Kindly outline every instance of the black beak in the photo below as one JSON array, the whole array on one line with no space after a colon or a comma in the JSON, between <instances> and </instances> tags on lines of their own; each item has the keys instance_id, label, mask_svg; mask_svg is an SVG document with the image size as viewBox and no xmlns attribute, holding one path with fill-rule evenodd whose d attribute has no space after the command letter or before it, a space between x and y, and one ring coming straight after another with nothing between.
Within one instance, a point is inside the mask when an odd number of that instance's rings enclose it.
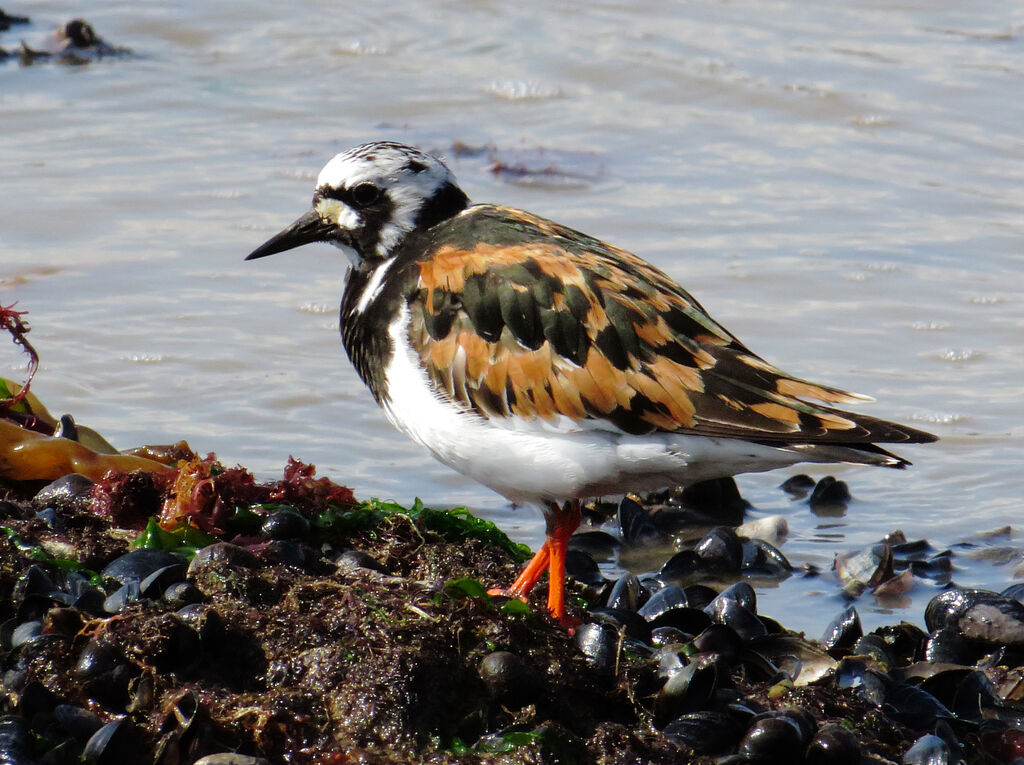
<instances>
[{"instance_id":1,"label":"black beak","mask_svg":"<svg viewBox=\"0 0 1024 765\"><path fill-rule=\"evenodd\" d=\"M309 243L329 241L334 238L335 227L325 223L314 210L311 210L290 225L250 253L245 259L250 260L267 256L295 248Z\"/></svg>"}]
</instances>

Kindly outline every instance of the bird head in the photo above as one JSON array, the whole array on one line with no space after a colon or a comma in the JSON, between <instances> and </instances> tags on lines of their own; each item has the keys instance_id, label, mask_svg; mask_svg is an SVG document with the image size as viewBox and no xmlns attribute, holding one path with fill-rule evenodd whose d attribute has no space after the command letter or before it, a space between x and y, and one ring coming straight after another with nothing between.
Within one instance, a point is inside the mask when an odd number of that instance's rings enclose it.
<instances>
[{"instance_id":1,"label":"bird head","mask_svg":"<svg viewBox=\"0 0 1024 765\"><path fill-rule=\"evenodd\" d=\"M311 210L248 255L247 260L274 254L314 242L329 242L343 249L351 256L356 267L386 259L410 233L425 230L465 209L469 202L450 170L440 159L409 146L393 142L374 142L361 145L338 154L325 165L318 177Z\"/></svg>"}]
</instances>

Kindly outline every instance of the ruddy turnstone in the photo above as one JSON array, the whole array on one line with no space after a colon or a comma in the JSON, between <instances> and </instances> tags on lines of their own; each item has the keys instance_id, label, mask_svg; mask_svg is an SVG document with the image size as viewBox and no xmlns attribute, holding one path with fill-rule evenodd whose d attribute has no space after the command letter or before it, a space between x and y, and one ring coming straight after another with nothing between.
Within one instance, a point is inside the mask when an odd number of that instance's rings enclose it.
<instances>
[{"instance_id":1,"label":"ruddy turnstone","mask_svg":"<svg viewBox=\"0 0 1024 765\"><path fill-rule=\"evenodd\" d=\"M401 143L373 141L336 155L319 173L310 211L247 256L252 260L317 241L339 246L352 259L340 309L340 331L347 354L390 421L442 462L515 502L540 505L547 523L547 540L507 592L523 598L549 569L548 609L565 623L564 566L568 538L578 526L582 498L643 491L805 462L843 462L901 468L910 463L875 444L931 442L933 434L829 406L868 398L790 376L753 354L666 274L627 251L528 212L492 204L471 204L447 166L438 158Z\"/></svg>"}]
</instances>

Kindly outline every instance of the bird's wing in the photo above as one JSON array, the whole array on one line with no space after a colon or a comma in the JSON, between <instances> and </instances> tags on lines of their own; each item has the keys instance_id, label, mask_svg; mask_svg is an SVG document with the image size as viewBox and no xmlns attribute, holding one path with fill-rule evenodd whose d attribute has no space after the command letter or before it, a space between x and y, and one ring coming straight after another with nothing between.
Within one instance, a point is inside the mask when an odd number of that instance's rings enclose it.
<instances>
[{"instance_id":1,"label":"bird's wing","mask_svg":"<svg viewBox=\"0 0 1024 765\"><path fill-rule=\"evenodd\" d=\"M881 420L845 412L814 402L852 402L866 397L795 378L763 361L707 314L697 301L659 270L635 256L586 235L518 210L484 205L473 207L434 233L426 253L415 265L419 272L415 288L407 297L410 310L409 339L438 393L500 423L515 417L563 428L603 428L634 434L673 432L781 443L831 443L912 442L932 440L928 434Z\"/></svg>"}]
</instances>

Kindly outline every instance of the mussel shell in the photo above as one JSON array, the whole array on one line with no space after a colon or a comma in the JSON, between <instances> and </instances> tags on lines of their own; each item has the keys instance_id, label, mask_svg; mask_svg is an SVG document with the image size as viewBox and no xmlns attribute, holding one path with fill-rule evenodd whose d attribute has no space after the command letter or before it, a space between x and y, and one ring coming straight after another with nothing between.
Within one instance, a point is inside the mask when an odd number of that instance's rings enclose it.
<instances>
[{"instance_id":1,"label":"mussel shell","mask_svg":"<svg viewBox=\"0 0 1024 765\"><path fill-rule=\"evenodd\" d=\"M136 549L111 561L102 572L102 576L107 579L113 579L123 585L132 580L141 581L154 572L162 568L179 564L188 564L183 556L168 551L155 549Z\"/></svg>"},{"instance_id":2,"label":"mussel shell","mask_svg":"<svg viewBox=\"0 0 1024 765\"><path fill-rule=\"evenodd\" d=\"M720 526L713 529L698 542L694 549L708 571L719 573L740 573L744 556L742 543L733 529L725 526Z\"/></svg>"},{"instance_id":3,"label":"mussel shell","mask_svg":"<svg viewBox=\"0 0 1024 765\"><path fill-rule=\"evenodd\" d=\"M798 499L808 494L814 487L816 483L814 479L805 474L798 474L787 479L781 484L779 488L788 493L793 495Z\"/></svg>"},{"instance_id":4,"label":"mussel shell","mask_svg":"<svg viewBox=\"0 0 1024 765\"><path fill-rule=\"evenodd\" d=\"M827 627L821 641L827 649L850 649L863 634L863 630L859 614L854 606L850 605L834 618Z\"/></svg>"},{"instance_id":5,"label":"mussel shell","mask_svg":"<svg viewBox=\"0 0 1024 765\"><path fill-rule=\"evenodd\" d=\"M949 745L941 738L932 734L926 734L917 740L905 754L903 760L904 765L952 765L959 761L959 756L955 755Z\"/></svg>"},{"instance_id":6,"label":"mussel shell","mask_svg":"<svg viewBox=\"0 0 1024 765\"><path fill-rule=\"evenodd\" d=\"M276 511L267 516L261 527L261 534L273 540L279 540L303 538L309 533L310 526L309 521L296 510L292 508L284 508Z\"/></svg>"},{"instance_id":7,"label":"mussel shell","mask_svg":"<svg viewBox=\"0 0 1024 765\"><path fill-rule=\"evenodd\" d=\"M751 651L763 657L775 666L794 665L790 658L799 662L797 675L791 678L795 685L802 686L816 681L837 669L839 663L815 644L798 636L789 634L772 634L750 641L748 646Z\"/></svg>"},{"instance_id":8,"label":"mussel shell","mask_svg":"<svg viewBox=\"0 0 1024 765\"><path fill-rule=\"evenodd\" d=\"M743 640L749 640L767 634L767 629L756 613L744 607L737 599L719 597L708 606L706 610L713 621L731 627Z\"/></svg>"},{"instance_id":9,"label":"mussel shell","mask_svg":"<svg viewBox=\"0 0 1024 765\"><path fill-rule=\"evenodd\" d=\"M647 513L636 501L627 496L620 501L617 515L620 531L624 544L633 547L650 547L663 542L664 538Z\"/></svg>"},{"instance_id":10,"label":"mussel shell","mask_svg":"<svg viewBox=\"0 0 1024 765\"><path fill-rule=\"evenodd\" d=\"M725 600L733 600L746 609L754 613L757 613L757 604L755 591L749 583L741 581L734 584L728 587L715 597L708 607L709 612L713 609L716 601Z\"/></svg>"},{"instance_id":11,"label":"mussel shell","mask_svg":"<svg viewBox=\"0 0 1024 765\"><path fill-rule=\"evenodd\" d=\"M793 570L793 566L779 549L765 540L754 538L743 542L743 551L742 570L746 576L768 576L780 579L786 578Z\"/></svg>"},{"instance_id":12,"label":"mussel shell","mask_svg":"<svg viewBox=\"0 0 1024 765\"><path fill-rule=\"evenodd\" d=\"M566 554L565 570L567 575L577 581L590 586L600 586L606 582L605 578L601 572L597 561L588 553L584 551L570 548Z\"/></svg>"},{"instance_id":13,"label":"mussel shell","mask_svg":"<svg viewBox=\"0 0 1024 765\"><path fill-rule=\"evenodd\" d=\"M933 631L925 640L923 647L923 657L927 662L966 665L974 664L979 656L979 651L975 648L955 629L947 627Z\"/></svg>"},{"instance_id":14,"label":"mussel shell","mask_svg":"<svg viewBox=\"0 0 1024 765\"><path fill-rule=\"evenodd\" d=\"M967 639L990 645L1024 645L1024 605L1017 601L987 590L960 589L956 588L939 594L926 606L925 617L926 626L932 631L946 627L955 629Z\"/></svg>"},{"instance_id":15,"label":"mussel shell","mask_svg":"<svg viewBox=\"0 0 1024 765\"><path fill-rule=\"evenodd\" d=\"M881 664L890 668L894 666L895 662L889 650L889 646L882 637L876 634L869 634L858 639L852 648L851 653L855 655L869 656Z\"/></svg>"},{"instance_id":16,"label":"mussel shell","mask_svg":"<svg viewBox=\"0 0 1024 765\"><path fill-rule=\"evenodd\" d=\"M133 725L127 719L121 718L103 725L87 742L82 755L84 761L90 765L119 765L122 763L131 762L138 756L139 736Z\"/></svg>"},{"instance_id":17,"label":"mussel shell","mask_svg":"<svg viewBox=\"0 0 1024 765\"><path fill-rule=\"evenodd\" d=\"M635 575L627 573L615 582L609 594L606 606L612 609L622 609L635 612L639 606L641 587L638 579Z\"/></svg>"},{"instance_id":18,"label":"mussel shell","mask_svg":"<svg viewBox=\"0 0 1024 765\"><path fill-rule=\"evenodd\" d=\"M715 755L724 753L731 749L743 729L733 716L726 713L705 710L680 715L668 723L662 730L664 735L677 743L684 745L698 755Z\"/></svg>"},{"instance_id":19,"label":"mussel shell","mask_svg":"<svg viewBox=\"0 0 1024 765\"><path fill-rule=\"evenodd\" d=\"M953 713L936 697L916 686L904 683L896 683L891 686L886 693L882 708L889 717L916 730L927 730L933 728L938 719L953 719Z\"/></svg>"},{"instance_id":20,"label":"mussel shell","mask_svg":"<svg viewBox=\"0 0 1024 765\"><path fill-rule=\"evenodd\" d=\"M543 692L544 684L542 676L517 655L507 651L496 651L484 657L478 668L478 672L491 695L496 701L514 708L518 708L532 702Z\"/></svg>"},{"instance_id":21,"label":"mussel shell","mask_svg":"<svg viewBox=\"0 0 1024 765\"><path fill-rule=\"evenodd\" d=\"M844 508L852 498L847 484L843 481L838 480L831 476L825 476L817 482L808 501L812 509L820 511L829 508Z\"/></svg>"},{"instance_id":22,"label":"mussel shell","mask_svg":"<svg viewBox=\"0 0 1024 765\"><path fill-rule=\"evenodd\" d=\"M766 716L756 718L741 740L738 749L740 754L764 763L787 763L800 762L806 743L805 733L798 722L785 716Z\"/></svg>"},{"instance_id":23,"label":"mussel shell","mask_svg":"<svg viewBox=\"0 0 1024 765\"><path fill-rule=\"evenodd\" d=\"M682 505L703 515L715 522L736 526L742 523L745 510L751 505L740 494L734 478L724 477L697 482L686 487L679 496L679 500Z\"/></svg>"},{"instance_id":24,"label":"mussel shell","mask_svg":"<svg viewBox=\"0 0 1024 765\"><path fill-rule=\"evenodd\" d=\"M613 626L607 624L593 623L586 623L577 628L575 634L575 642L591 666L600 674L611 675L615 670L620 638L618 632Z\"/></svg>"},{"instance_id":25,"label":"mussel shell","mask_svg":"<svg viewBox=\"0 0 1024 765\"><path fill-rule=\"evenodd\" d=\"M852 597L858 597L866 588L872 588L893 577L892 554L888 545L880 543L866 549L836 556L833 567L843 589Z\"/></svg>"},{"instance_id":26,"label":"mussel shell","mask_svg":"<svg viewBox=\"0 0 1024 765\"><path fill-rule=\"evenodd\" d=\"M19 716L11 715L0 717L0 756L4 765L29 765L32 761L29 756L33 738L26 720Z\"/></svg>"},{"instance_id":27,"label":"mussel shell","mask_svg":"<svg viewBox=\"0 0 1024 765\"><path fill-rule=\"evenodd\" d=\"M718 684L718 670L716 662L695 659L679 671L671 675L657 695L654 706L656 724L663 725L680 715L692 713L706 709L714 694Z\"/></svg>"},{"instance_id":28,"label":"mussel shell","mask_svg":"<svg viewBox=\"0 0 1024 765\"><path fill-rule=\"evenodd\" d=\"M861 761L861 751L859 737L839 724L831 723L822 726L809 743L805 752L805 765L859 765Z\"/></svg>"},{"instance_id":29,"label":"mussel shell","mask_svg":"<svg viewBox=\"0 0 1024 765\"><path fill-rule=\"evenodd\" d=\"M591 617L595 623L609 625L628 637L641 640L646 642L650 640L651 632L651 627L643 618L633 611L623 609L603 608L593 608L591 612Z\"/></svg>"}]
</instances>

